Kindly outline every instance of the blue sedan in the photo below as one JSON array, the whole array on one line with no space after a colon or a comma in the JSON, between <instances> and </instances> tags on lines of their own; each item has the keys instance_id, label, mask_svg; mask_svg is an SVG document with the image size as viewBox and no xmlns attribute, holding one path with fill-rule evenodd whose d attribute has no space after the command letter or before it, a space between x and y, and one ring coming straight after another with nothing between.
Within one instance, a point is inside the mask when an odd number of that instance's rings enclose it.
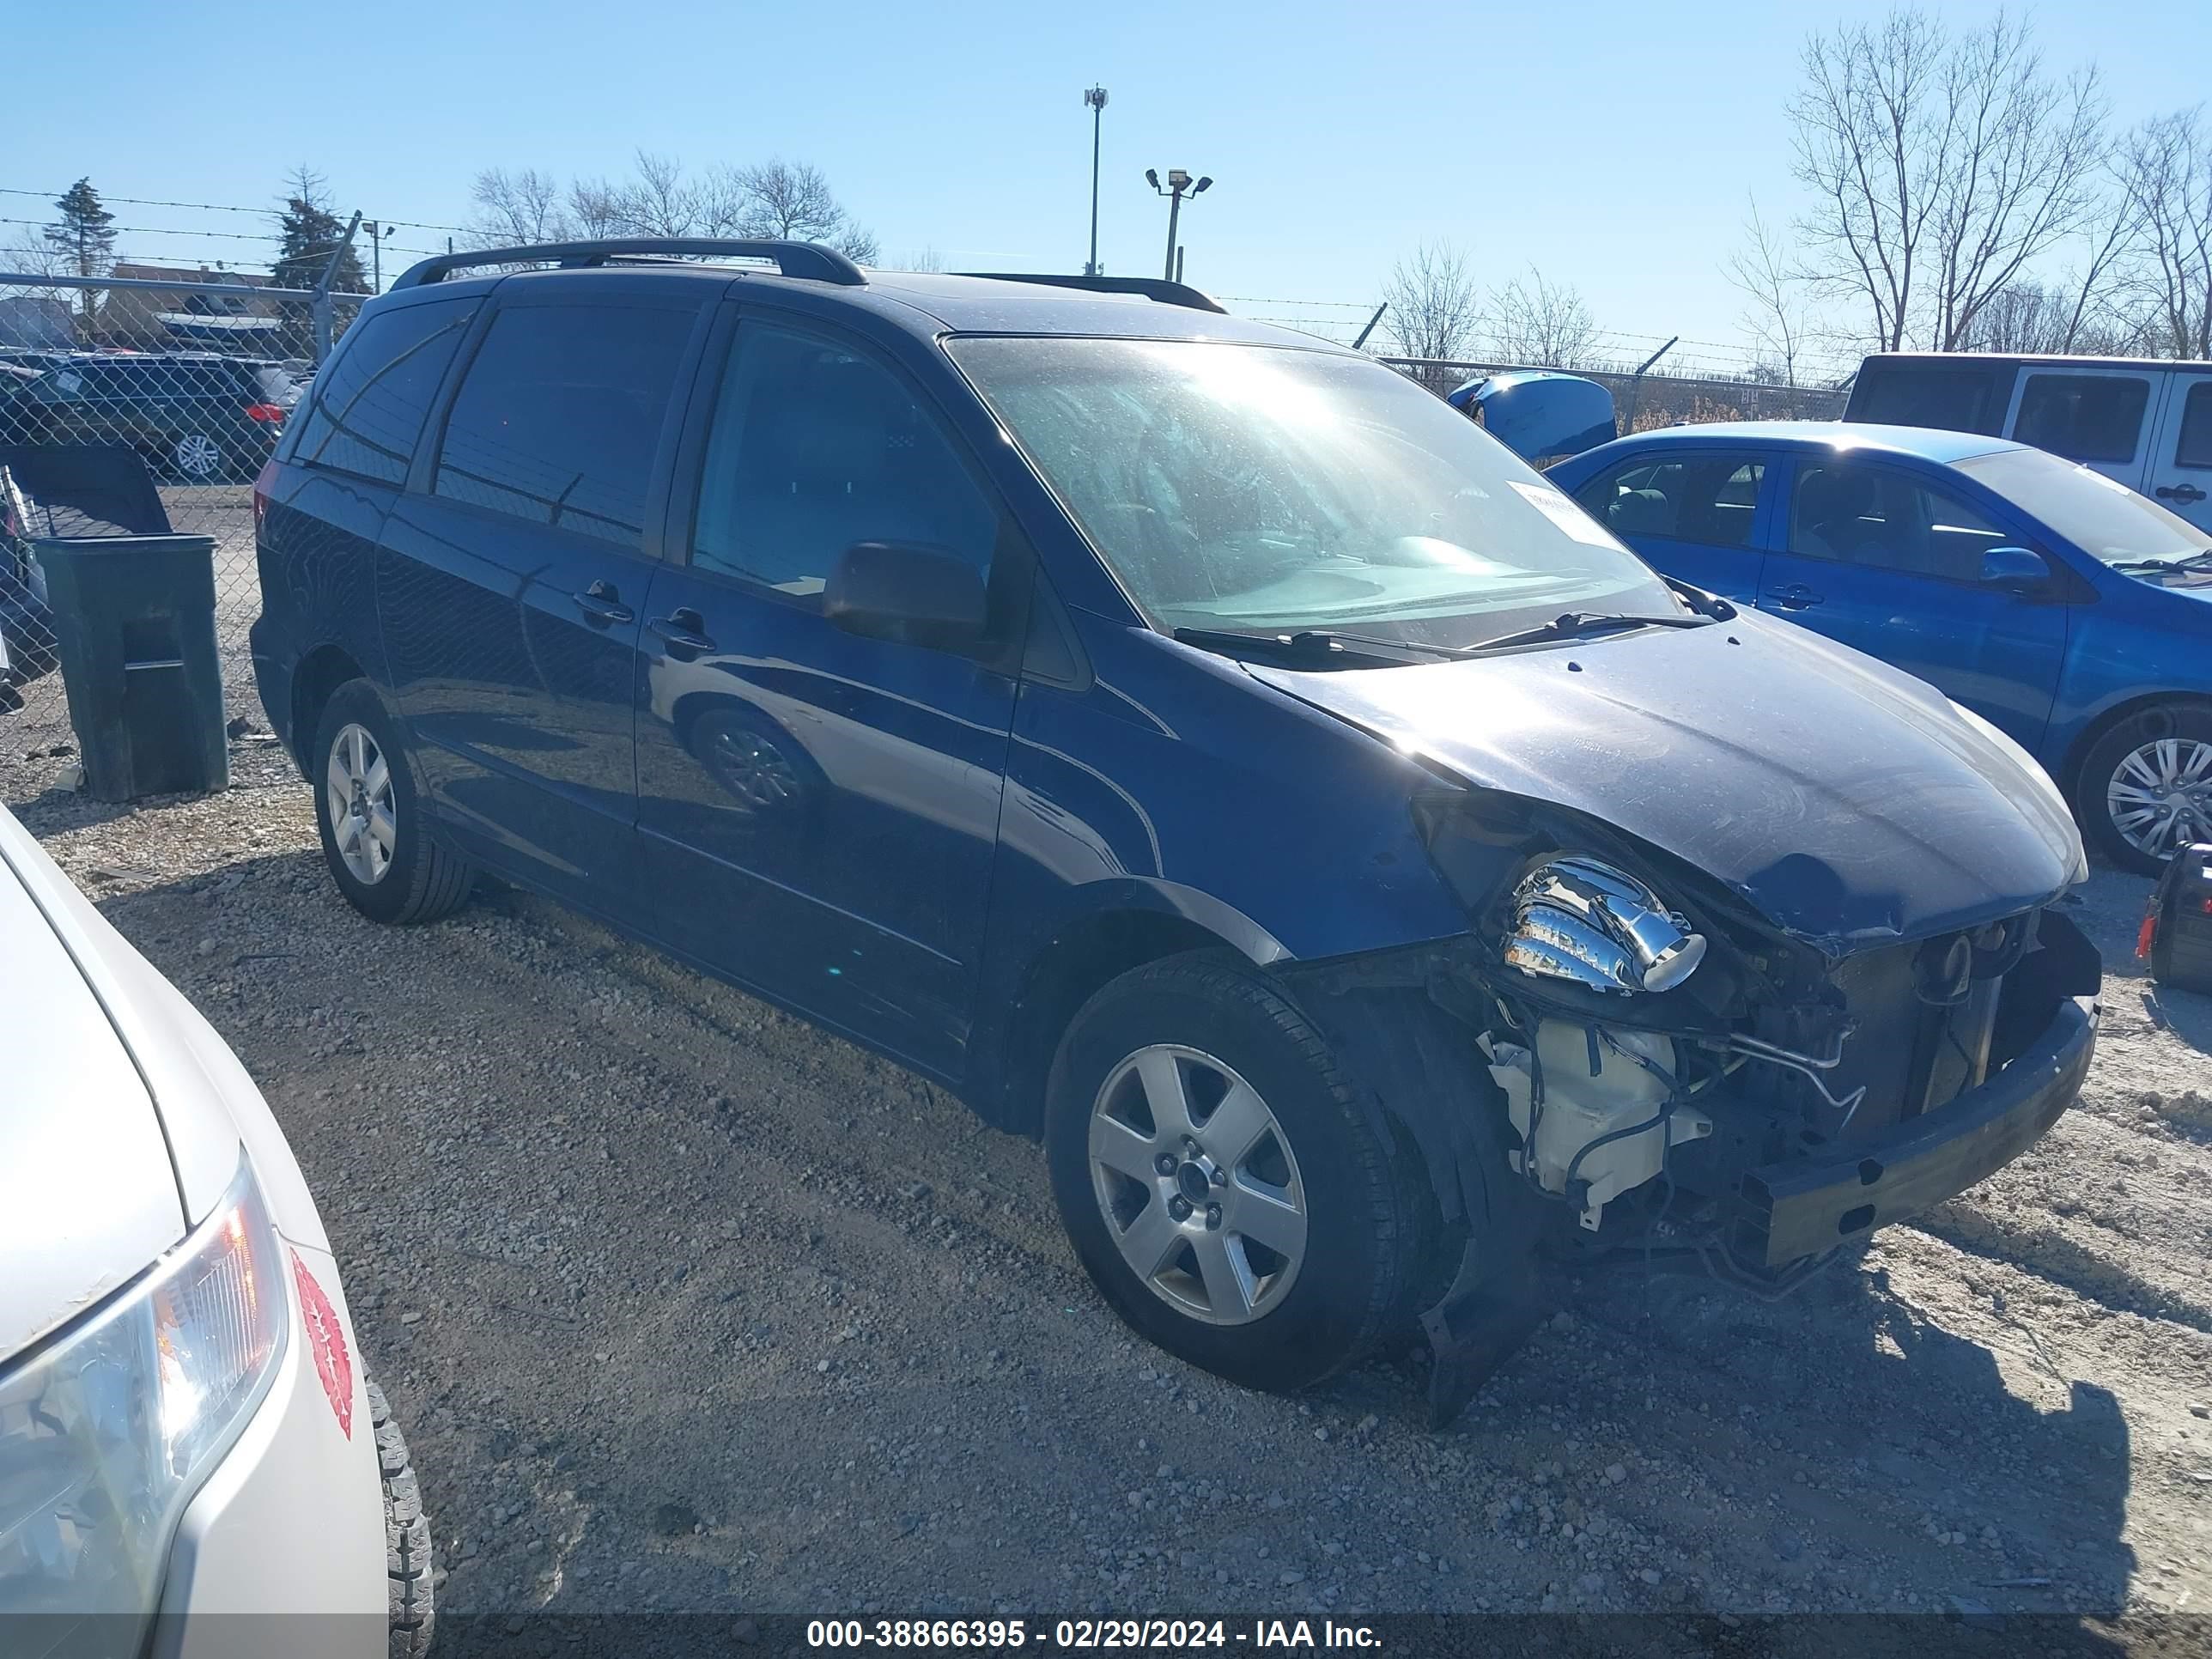
<instances>
[{"instance_id":1,"label":"blue sedan","mask_svg":"<svg viewBox=\"0 0 2212 1659\"><path fill-rule=\"evenodd\" d=\"M1612 441L1559 464L1551 477L1659 571L1794 622L1920 676L2036 756L2067 793L2085 833L2119 865L2150 872L2182 846L2212 837L2212 556L2204 531L2094 471L2017 443L1966 433L1831 422L1741 422L1676 427Z\"/></svg>"}]
</instances>

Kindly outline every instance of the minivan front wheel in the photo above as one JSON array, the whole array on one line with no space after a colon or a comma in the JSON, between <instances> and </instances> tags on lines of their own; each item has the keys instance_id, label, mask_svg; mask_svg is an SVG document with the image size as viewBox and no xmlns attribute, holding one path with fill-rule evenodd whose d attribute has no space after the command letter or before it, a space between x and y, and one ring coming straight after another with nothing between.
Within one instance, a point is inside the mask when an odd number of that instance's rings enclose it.
<instances>
[{"instance_id":1,"label":"minivan front wheel","mask_svg":"<svg viewBox=\"0 0 2212 1659\"><path fill-rule=\"evenodd\" d=\"M1047 1152L1056 1200L1079 1261L1122 1319L1158 1346L1244 1386L1278 1390L1302 1388L1354 1363L1383 1335L1416 1268L1416 1183L1426 1179L1367 1109L1321 1035L1263 975L1231 957L1205 952L1147 964L1110 981L1074 1018L1055 1059L1047 1095Z\"/></svg>"},{"instance_id":2,"label":"minivan front wheel","mask_svg":"<svg viewBox=\"0 0 2212 1659\"><path fill-rule=\"evenodd\" d=\"M2175 853L2187 845L2212 839L2212 708L2171 704L2154 707L2123 720L2102 737L2084 758L2077 795L2077 816L2085 830L2114 863L2142 873L2157 873Z\"/></svg>"},{"instance_id":3,"label":"minivan front wheel","mask_svg":"<svg viewBox=\"0 0 2212 1659\"><path fill-rule=\"evenodd\" d=\"M396 721L369 681L356 679L340 687L323 710L309 763L319 829L327 865L340 890L356 910L379 922L402 924L432 921L448 914L465 901L473 883L474 867L433 833L419 806L419 789Z\"/></svg>"}]
</instances>

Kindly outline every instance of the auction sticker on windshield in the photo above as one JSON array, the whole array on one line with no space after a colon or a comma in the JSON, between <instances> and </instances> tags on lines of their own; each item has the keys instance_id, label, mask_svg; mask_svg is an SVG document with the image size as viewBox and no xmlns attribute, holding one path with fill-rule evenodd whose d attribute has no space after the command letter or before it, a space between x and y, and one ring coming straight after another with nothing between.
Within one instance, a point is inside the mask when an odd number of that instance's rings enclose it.
<instances>
[{"instance_id":1,"label":"auction sticker on windshield","mask_svg":"<svg viewBox=\"0 0 2212 1659\"><path fill-rule=\"evenodd\" d=\"M1620 545L1615 538L1563 494L1549 485L1508 479L1510 487L1572 539L1588 544L1612 548Z\"/></svg>"}]
</instances>

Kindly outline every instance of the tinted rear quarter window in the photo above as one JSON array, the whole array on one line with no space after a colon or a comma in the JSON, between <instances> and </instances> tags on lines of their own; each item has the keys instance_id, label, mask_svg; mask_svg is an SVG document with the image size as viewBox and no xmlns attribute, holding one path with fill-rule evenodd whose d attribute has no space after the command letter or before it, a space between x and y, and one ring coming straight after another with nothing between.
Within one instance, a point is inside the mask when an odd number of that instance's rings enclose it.
<instances>
[{"instance_id":1,"label":"tinted rear quarter window","mask_svg":"<svg viewBox=\"0 0 2212 1659\"><path fill-rule=\"evenodd\" d=\"M2009 385L2009 374L1996 366L1936 364L1880 361L1865 363L1850 402L1849 418L1858 422L1994 434L2002 417L2002 404L1996 395L2001 378Z\"/></svg>"},{"instance_id":2,"label":"tinted rear quarter window","mask_svg":"<svg viewBox=\"0 0 2212 1659\"><path fill-rule=\"evenodd\" d=\"M2012 436L2018 441L2075 461L2117 463L2134 458L2149 393L2148 380L2139 376L2068 374L2030 374L2024 386Z\"/></svg>"},{"instance_id":3,"label":"tinted rear quarter window","mask_svg":"<svg viewBox=\"0 0 2212 1659\"><path fill-rule=\"evenodd\" d=\"M415 304L372 315L350 330L340 352L320 378L290 459L296 462L325 466L394 484L404 482L428 410L476 308L473 298ZM282 368L261 372L283 376Z\"/></svg>"},{"instance_id":4,"label":"tinted rear quarter window","mask_svg":"<svg viewBox=\"0 0 2212 1659\"><path fill-rule=\"evenodd\" d=\"M434 488L436 495L532 521L554 525L634 548L641 542L651 467L696 312L611 306L517 305L495 316L459 390L446 428Z\"/></svg>"},{"instance_id":5,"label":"tinted rear quarter window","mask_svg":"<svg viewBox=\"0 0 2212 1659\"><path fill-rule=\"evenodd\" d=\"M2212 378L2197 380L2189 390L2184 408L2173 460L2177 465L2193 468L2212 468Z\"/></svg>"}]
</instances>

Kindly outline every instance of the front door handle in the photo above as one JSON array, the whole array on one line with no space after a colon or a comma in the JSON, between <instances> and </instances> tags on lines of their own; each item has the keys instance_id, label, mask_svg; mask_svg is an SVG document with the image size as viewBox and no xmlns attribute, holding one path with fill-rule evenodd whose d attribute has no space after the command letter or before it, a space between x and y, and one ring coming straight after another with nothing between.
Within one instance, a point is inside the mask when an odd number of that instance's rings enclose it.
<instances>
[{"instance_id":1,"label":"front door handle","mask_svg":"<svg viewBox=\"0 0 2212 1659\"><path fill-rule=\"evenodd\" d=\"M2156 497L2185 503L2192 503L2203 499L2206 492L2193 485L2185 483L2180 485L2160 486L2154 491Z\"/></svg>"},{"instance_id":2,"label":"front door handle","mask_svg":"<svg viewBox=\"0 0 2212 1659\"><path fill-rule=\"evenodd\" d=\"M622 603L618 590L612 585L602 580L594 581L584 591L572 595L572 601L590 623L601 627L635 621L635 611Z\"/></svg>"},{"instance_id":3,"label":"front door handle","mask_svg":"<svg viewBox=\"0 0 2212 1659\"><path fill-rule=\"evenodd\" d=\"M667 617L651 619L647 625L664 642L672 655L700 654L716 650L716 642L704 632L704 622L698 611L687 607L678 607Z\"/></svg>"},{"instance_id":4,"label":"front door handle","mask_svg":"<svg viewBox=\"0 0 2212 1659\"><path fill-rule=\"evenodd\" d=\"M1787 611L1802 610L1823 603L1823 596L1801 583L1790 583L1771 590L1768 596L1778 608Z\"/></svg>"}]
</instances>

